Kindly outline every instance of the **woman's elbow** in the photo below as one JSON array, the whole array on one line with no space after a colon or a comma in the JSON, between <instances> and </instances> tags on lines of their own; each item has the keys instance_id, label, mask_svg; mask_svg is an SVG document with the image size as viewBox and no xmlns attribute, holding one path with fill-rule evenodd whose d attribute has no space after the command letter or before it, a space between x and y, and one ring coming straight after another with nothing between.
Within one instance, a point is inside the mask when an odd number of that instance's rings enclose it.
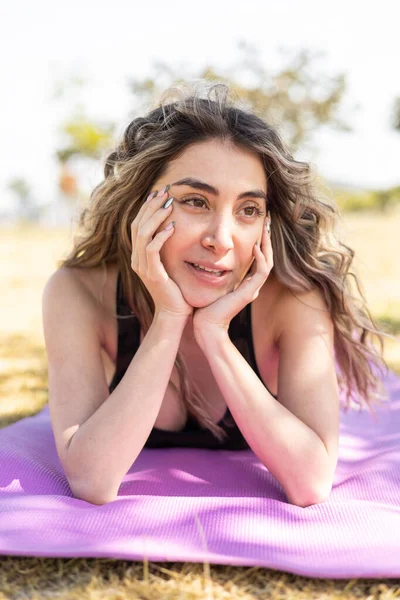
<instances>
[{"instance_id":1,"label":"woman's elbow","mask_svg":"<svg viewBox=\"0 0 400 600\"><path fill-rule=\"evenodd\" d=\"M316 504L320 504L325 502L328 500L329 496L327 497L320 497L317 499L305 502L292 502L292 504L302 508L306 508L309 506L315 505Z\"/></svg>"},{"instance_id":2,"label":"woman's elbow","mask_svg":"<svg viewBox=\"0 0 400 600\"><path fill-rule=\"evenodd\" d=\"M329 487L323 490L313 491L313 493L307 495L307 496L300 499L296 499L295 501L290 500L290 503L302 508L305 508L317 504L321 504L325 502L329 499L332 487L332 482Z\"/></svg>"},{"instance_id":3,"label":"woman's elbow","mask_svg":"<svg viewBox=\"0 0 400 600\"><path fill-rule=\"evenodd\" d=\"M94 505L102 505L107 504L113 501L117 498L117 493L100 493L92 487L86 486L70 486L71 490L75 498L90 503Z\"/></svg>"}]
</instances>

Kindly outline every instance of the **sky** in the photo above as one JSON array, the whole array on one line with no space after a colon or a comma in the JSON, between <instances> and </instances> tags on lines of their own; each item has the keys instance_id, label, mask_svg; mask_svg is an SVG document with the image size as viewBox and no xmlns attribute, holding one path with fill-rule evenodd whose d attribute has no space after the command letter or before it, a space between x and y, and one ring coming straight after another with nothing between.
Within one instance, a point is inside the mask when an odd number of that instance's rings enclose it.
<instances>
[{"instance_id":1,"label":"sky","mask_svg":"<svg viewBox=\"0 0 400 600\"><path fill-rule=\"evenodd\" d=\"M391 130L390 121L394 98L400 97L399 36L400 0L382 0L378 3L359 0L330 2L318 0L247 0L241 3L230 0L202 0L198 3L179 0L140 2L132 0L70 0L66 3L43 0L0 0L0 70L2 89L0 96L0 125L1 137L0 164L1 212L15 201L7 188L7 182L14 177L24 177L31 185L36 203L45 204L57 198L57 169L54 153L60 139L58 131L61 122L80 104L90 117L113 121L124 126L133 102L127 84L128 78L143 78L151 74L154 61L161 60L172 67L183 67L195 77L200 69L210 64L223 70L233 65L238 55L237 44L241 39L257 48L266 67L273 72L285 63L277 49L298 50L306 48L325 53L318 61L318 71L333 75L344 72L348 83L341 114L354 127L351 133L324 130L314 136L315 149L304 151L298 158L312 161L321 175L328 180L366 188L382 188L400 185L400 134ZM85 189L90 189L101 180L102 164L84 166L79 178ZM56 86L75 76L84 77L87 82L83 89L70 88L63 98L54 99Z\"/></svg>"}]
</instances>

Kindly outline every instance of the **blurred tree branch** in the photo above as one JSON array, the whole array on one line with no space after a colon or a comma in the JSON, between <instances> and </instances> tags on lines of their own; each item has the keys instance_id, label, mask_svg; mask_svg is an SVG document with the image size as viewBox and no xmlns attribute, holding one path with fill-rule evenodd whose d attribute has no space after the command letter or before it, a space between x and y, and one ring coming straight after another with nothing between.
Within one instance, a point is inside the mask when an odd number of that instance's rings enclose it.
<instances>
[{"instance_id":1,"label":"blurred tree branch","mask_svg":"<svg viewBox=\"0 0 400 600\"><path fill-rule=\"evenodd\" d=\"M270 72L262 63L257 49L243 41L238 44L240 56L233 66L229 67L224 71L208 66L199 72L195 78L219 81L228 83L250 109L270 123L282 128L286 141L296 147L302 144L319 126L326 125L344 131L351 131L350 125L338 115L346 88L345 74L338 74L334 76L318 73L314 63L322 54L302 49L289 58L288 64L276 73ZM186 68L181 66L175 70L165 63L158 61L153 63L153 76L142 80L131 79L129 83L131 91L136 98L141 100L143 107L151 104L155 105L162 90L169 85L176 84L192 79L189 73L183 73ZM281 54L288 54L288 51L280 49ZM246 79L251 83L245 84Z\"/></svg>"},{"instance_id":2,"label":"blurred tree branch","mask_svg":"<svg viewBox=\"0 0 400 600\"><path fill-rule=\"evenodd\" d=\"M244 105L279 129L286 142L295 148L310 141L313 133L318 127L327 126L344 131L351 131L350 125L339 115L346 87L345 74L328 75L318 72L314 62L323 55L304 49L296 52L280 49L280 54L286 54L286 65L274 72L264 65L257 48L241 40L238 44L239 57L232 65L223 70L210 65L195 73L181 65L172 65L159 61L153 62L151 74L146 79L128 79L128 89L133 94L132 113L128 118L135 118L151 107L158 105L160 95L169 86L200 79L226 82L239 97ZM100 160L103 151L111 148L116 124L111 122L101 123L89 117L81 109L62 124L60 130L64 140L55 153L60 166L60 188L69 190L68 194L75 197L78 191L78 184L72 182L74 175L68 165L75 156ZM84 78L75 78L70 85L80 88L85 84ZM65 95L67 89L59 84L55 94Z\"/></svg>"},{"instance_id":3,"label":"blurred tree branch","mask_svg":"<svg viewBox=\"0 0 400 600\"><path fill-rule=\"evenodd\" d=\"M114 125L110 123L98 123L83 115L69 118L62 126L61 131L67 139L67 144L56 151L56 155L60 163L64 164L72 157L76 155L84 156L89 158L98 159L100 153L103 149L107 148L110 143L114 129Z\"/></svg>"}]
</instances>

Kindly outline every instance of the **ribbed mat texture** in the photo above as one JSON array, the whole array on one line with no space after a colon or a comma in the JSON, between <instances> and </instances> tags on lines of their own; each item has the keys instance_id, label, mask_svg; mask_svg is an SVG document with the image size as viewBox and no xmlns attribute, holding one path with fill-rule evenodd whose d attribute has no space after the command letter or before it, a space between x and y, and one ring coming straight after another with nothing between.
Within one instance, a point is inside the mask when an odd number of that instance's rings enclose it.
<instances>
[{"instance_id":1,"label":"ribbed mat texture","mask_svg":"<svg viewBox=\"0 0 400 600\"><path fill-rule=\"evenodd\" d=\"M232 451L176 448L162 449L143 449L121 485L118 498L114 502L98 506L73 498L57 455L47 406L39 413L0 430L0 554L54 557L108 557L135 560L193 562L268 567L306 576L324 578L400 577L400 378L390 370L384 382L389 400L376 409L377 421L369 410L341 410L339 461L330 498L324 503L302 508L289 504L280 485L251 450Z\"/></svg>"}]
</instances>

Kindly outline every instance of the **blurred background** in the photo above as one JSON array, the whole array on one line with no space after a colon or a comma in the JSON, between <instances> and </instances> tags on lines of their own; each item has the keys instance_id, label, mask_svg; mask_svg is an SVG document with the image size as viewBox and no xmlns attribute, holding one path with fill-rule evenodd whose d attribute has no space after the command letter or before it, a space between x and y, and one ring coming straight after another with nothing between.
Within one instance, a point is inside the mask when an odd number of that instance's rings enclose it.
<instances>
[{"instance_id":1,"label":"blurred background","mask_svg":"<svg viewBox=\"0 0 400 600\"><path fill-rule=\"evenodd\" d=\"M297 158L312 162L322 189L340 207L342 239L356 251L353 267L360 277L373 316L394 338L386 341L385 355L390 367L400 373L400 268L399 264L400 188L400 91L398 33L400 6L398 0L381 0L378 7L360 0L327 2L312 0L248 0L244 3L203 0L199 4L176 0L141 3L127 0L50 2L45 0L15 0L2 6L0 25L1 75L0 118L2 142L0 168L0 273L3 284L0 322L2 375L0 393L4 420L37 411L47 400L47 371L41 321L41 295L46 281L70 247L79 214L93 187L102 179L102 160L130 120L154 104L164 89L175 82L203 78L228 81L244 100L278 128Z\"/></svg>"}]
</instances>

